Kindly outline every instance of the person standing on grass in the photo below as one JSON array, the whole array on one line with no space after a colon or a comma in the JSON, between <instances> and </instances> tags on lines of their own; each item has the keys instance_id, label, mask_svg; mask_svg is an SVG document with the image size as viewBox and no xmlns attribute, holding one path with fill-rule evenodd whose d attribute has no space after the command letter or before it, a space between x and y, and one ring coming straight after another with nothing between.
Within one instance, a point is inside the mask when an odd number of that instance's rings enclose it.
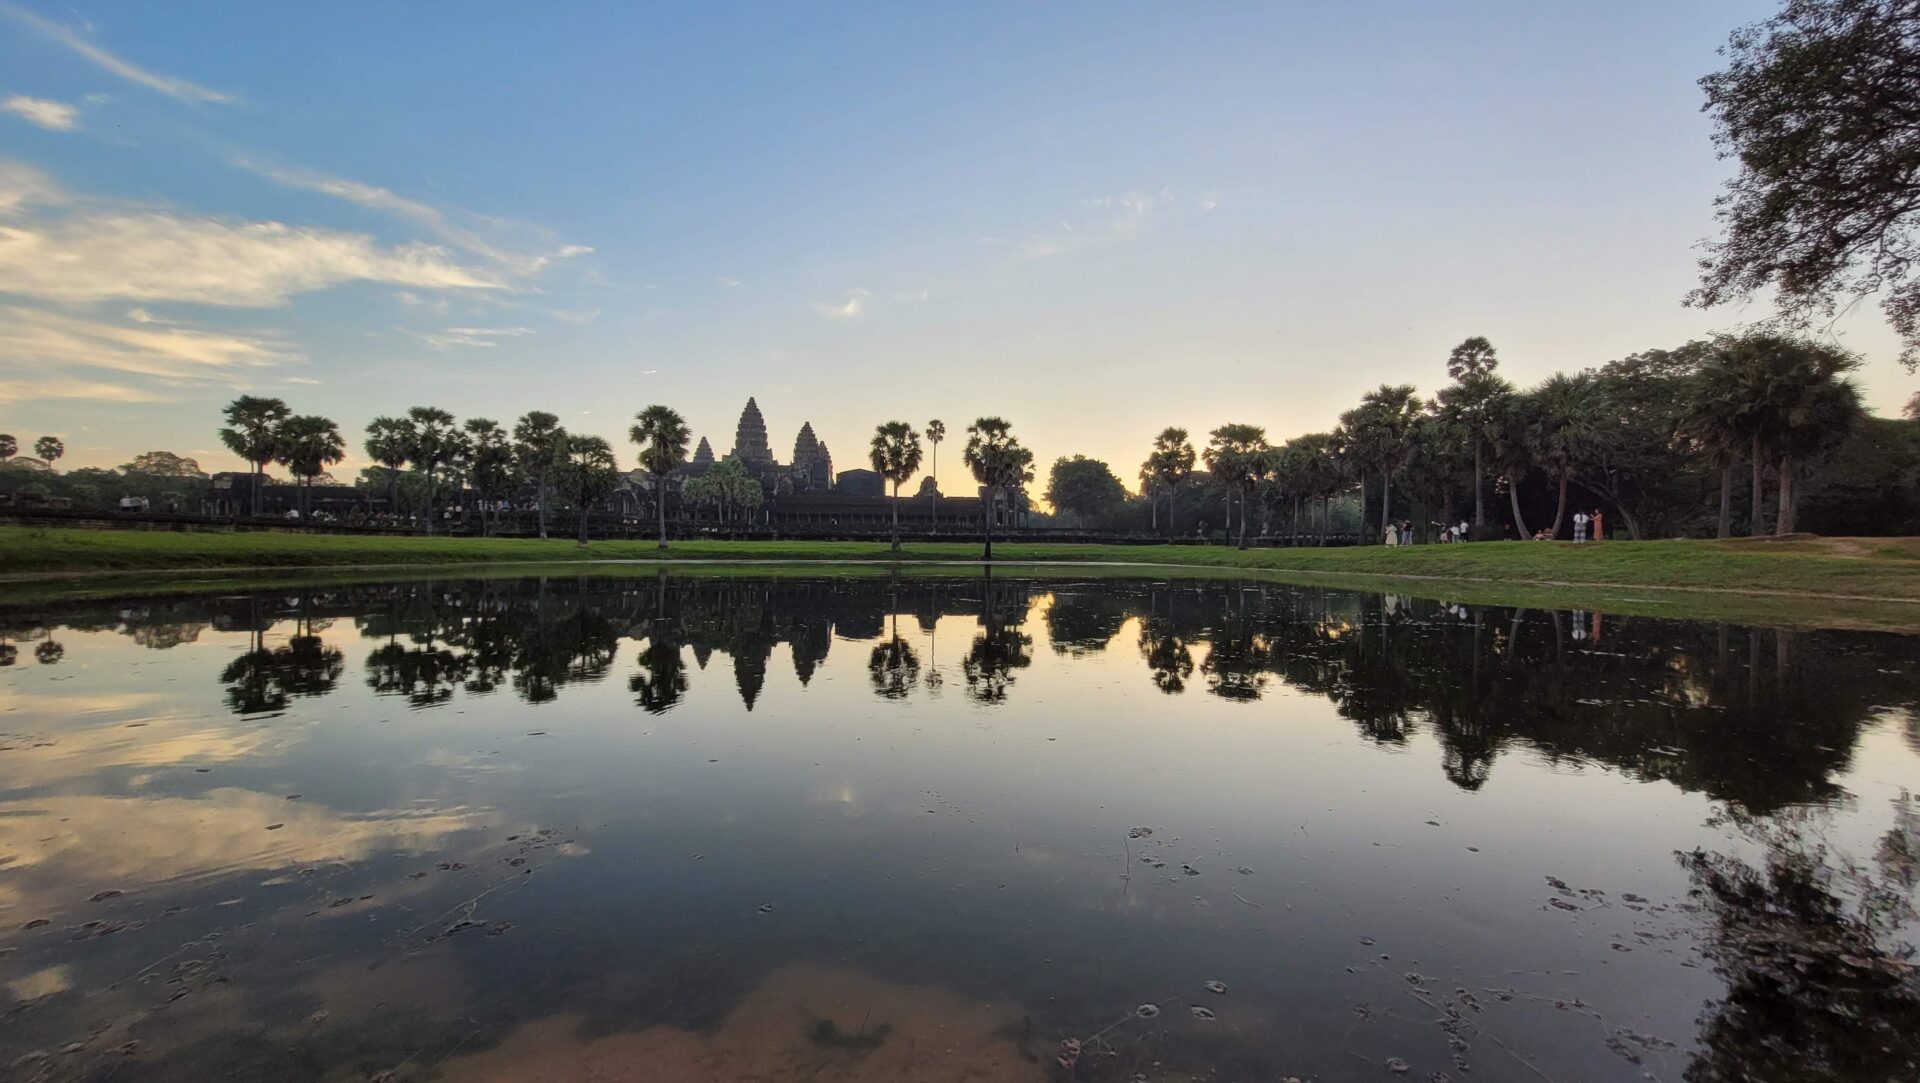
<instances>
[{"instance_id":1,"label":"person standing on grass","mask_svg":"<svg viewBox=\"0 0 1920 1083\"><path fill-rule=\"evenodd\" d=\"M1591 534L1593 542L1601 542L1604 538L1603 509L1596 508L1591 515Z\"/></svg>"},{"instance_id":2,"label":"person standing on grass","mask_svg":"<svg viewBox=\"0 0 1920 1083\"><path fill-rule=\"evenodd\" d=\"M1397 524L1389 522L1384 529L1384 536L1383 540L1385 545L1391 547L1397 547L1399 543L1399 533Z\"/></svg>"},{"instance_id":3,"label":"person standing on grass","mask_svg":"<svg viewBox=\"0 0 1920 1083\"><path fill-rule=\"evenodd\" d=\"M1590 519L1585 510L1578 510L1573 517L1573 541L1577 544L1586 543Z\"/></svg>"}]
</instances>

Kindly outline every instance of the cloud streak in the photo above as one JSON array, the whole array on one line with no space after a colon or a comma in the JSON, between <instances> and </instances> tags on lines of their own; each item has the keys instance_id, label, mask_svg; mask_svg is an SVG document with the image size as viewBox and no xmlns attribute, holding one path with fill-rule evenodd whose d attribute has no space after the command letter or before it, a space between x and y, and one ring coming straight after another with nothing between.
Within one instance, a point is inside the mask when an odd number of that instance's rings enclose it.
<instances>
[{"instance_id":1,"label":"cloud streak","mask_svg":"<svg viewBox=\"0 0 1920 1083\"><path fill-rule=\"evenodd\" d=\"M815 302L812 307L819 314L829 319L841 321L851 321L859 318L867 312L872 293L864 288L856 287L846 292L842 301L836 302Z\"/></svg>"},{"instance_id":2,"label":"cloud streak","mask_svg":"<svg viewBox=\"0 0 1920 1083\"><path fill-rule=\"evenodd\" d=\"M438 332L418 332L402 328L404 333L424 341L435 350L442 350L465 347L470 348L492 348L498 346L502 339L533 335L533 330L523 327L488 328L482 327L450 327Z\"/></svg>"},{"instance_id":3,"label":"cloud streak","mask_svg":"<svg viewBox=\"0 0 1920 1083\"><path fill-rule=\"evenodd\" d=\"M72 131L77 126L78 108L70 104L49 99L36 98L24 95L13 95L0 102L0 111L11 113L32 124L53 131Z\"/></svg>"},{"instance_id":4,"label":"cloud streak","mask_svg":"<svg viewBox=\"0 0 1920 1083\"><path fill-rule=\"evenodd\" d=\"M0 358L51 367L89 367L172 380L198 380L228 376L232 370L273 365L293 358L277 342L261 337L138 320L131 326L16 305L0 305Z\"/></svg>"},{"instance_id":5,"label":"cloud streak","mask_svg":"<svg viewBox=\"0 0 1920 1083\"><path fill-rule=\"evenodd\" d=\"M67 27L9 3L0 0L0 13L10 16L76 53L101 68L124 79L160 92L181 101L204 103L225 103L233 100L231 96L182 79L157 73L129 62L86 40Z\"/></svg>"}]
</instances>

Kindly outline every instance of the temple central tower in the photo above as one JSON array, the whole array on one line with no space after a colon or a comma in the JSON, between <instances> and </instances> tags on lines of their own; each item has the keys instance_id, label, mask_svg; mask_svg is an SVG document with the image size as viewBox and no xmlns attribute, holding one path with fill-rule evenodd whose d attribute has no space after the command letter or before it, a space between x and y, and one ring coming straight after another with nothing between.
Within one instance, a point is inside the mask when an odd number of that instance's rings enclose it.
<instances>
[{"instance_id":1,"label":"temple central tower","mask_svg":"<svg viewBox=\"0 0 1920 1083\"><path fill-rule=\"evenodd\" d=\"M749 463L771 464L773 460L765 423L755 400L750 397L741 415L737 428L733 457L744 464Z\"/></svg>"}]
</instances>

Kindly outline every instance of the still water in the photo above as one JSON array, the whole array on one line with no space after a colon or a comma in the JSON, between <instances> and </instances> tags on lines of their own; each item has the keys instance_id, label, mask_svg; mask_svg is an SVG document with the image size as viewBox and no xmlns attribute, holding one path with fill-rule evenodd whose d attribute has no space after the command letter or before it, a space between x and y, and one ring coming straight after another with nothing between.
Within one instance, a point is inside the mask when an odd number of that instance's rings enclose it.
<instances>
[{"instance_id":1,"label":"still water","mask_svg":"<svg viewBox=\"0 0 1920 1083\"><path fill-rule=\"evenodd\" d=\"M1790 631L1561 611L1513 610L1225 579L645 574L235 588L216 595L0 609L0 1077L30 1080L1162 1080L1911 1080L1920 1075L1920 994L1913 966L1920 821L1920 640L1889 634Z\"/></svg>"}]
</instances>

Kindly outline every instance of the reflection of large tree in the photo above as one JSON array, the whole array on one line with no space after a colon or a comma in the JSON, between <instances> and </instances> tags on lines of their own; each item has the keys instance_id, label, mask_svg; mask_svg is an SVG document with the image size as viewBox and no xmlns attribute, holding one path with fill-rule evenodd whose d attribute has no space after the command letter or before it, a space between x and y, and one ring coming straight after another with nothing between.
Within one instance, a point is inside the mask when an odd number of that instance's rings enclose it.
<instances>
[{"instance_id":1,"label":"reflection of large tree","mask_svg":"<svg viewBox=\"0 0 1920 1083\"><path fill-rule=\"evenodd\" d=\"M325 695L335 688L345 668L344 653L312 635L294 635L283 647L256 646L232 660L222 671L220 681L227 686L225 701L229 709L237 714L250 715L284 711L295 697L316 697Z\"/></svg>"},{"instance_id":2,"label":"reflection of large tree","mask_svg":"<svg viewBox=\"0 0 1920 1083\"><path fill-rule=\"evenodd\" d=\"M1163 693L1176 694L1184 690L1186 681L1194 672L1194 662L1188 641L1172 619L1156 613L1148 616L1142 621L1138 644L1151 673L1154 684Z\"/></svg>"},{"instance_id":3,"label":"reflection of large tree","mask_svg":"<svg viewBox=\"0 0 1920 1083\"><path fill-rule=\"evenodd\" d=\"M1920 971L1914 967L1915 946L1900 936L1916 920L1914 891L1920 875L1920 804L1903 794L1895 803L1895 822L1869 866L1830 852L1803 829L1804 814L1789 811L1767 821L1735 818L1763 850L1757 865L1732 855L1699 851L1678 855L1694 881L1692 894L1713 921L1703 949L1727 984L1727 993L1701 1017L1700 1048L1684 1074L1689 1083L1840 1081L1858 1083L1920 1080Z\"/></svg>"},{"instance_id":4,"label":"reflection of large tree","mask_svg":"<svg viewBox=\"0 0 1920 1083\"><path fill-rule=\"evenodd\" d=\"M637 705L649 713L661 714L675 706L688 690L689 685L682 647L673 625L665 621L657 621L653 625L639 654L639 669L630 677L629 688L635 695Z\"/></svg>"}]
</instances>

